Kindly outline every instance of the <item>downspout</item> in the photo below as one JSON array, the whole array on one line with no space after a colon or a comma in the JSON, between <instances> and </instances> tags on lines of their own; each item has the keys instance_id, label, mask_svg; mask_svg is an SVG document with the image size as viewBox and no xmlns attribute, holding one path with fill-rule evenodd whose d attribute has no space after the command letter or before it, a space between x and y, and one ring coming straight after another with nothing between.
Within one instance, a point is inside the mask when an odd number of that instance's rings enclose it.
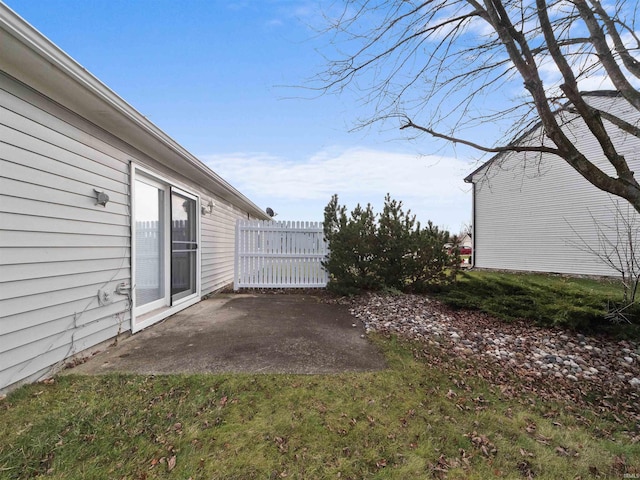
<instances>
[{"instance_id":1,"label":"downspout","mask_svg":"<svg viewBox=\"0 0 640 480\"><path fill-rule=\"evenodd\" d=\"M470 268L474 268L476 263L476 185L472 177L475 172L464 178L464 182L472 184L472 204L471 227L472 249Z\"/></svg>"},{"instance_id":2,"label":"downspout","mask_svg":"<svg viewBox=\"0 0 640 480\"><path fill-rule=\"evenodd\" d=\"M471 219L472 223L471 228L472 244L471 263L470 268L474 268L476 261L476 212L476 186L475 182L472 182L472 212Z\"/></svg>"}]
</instances>

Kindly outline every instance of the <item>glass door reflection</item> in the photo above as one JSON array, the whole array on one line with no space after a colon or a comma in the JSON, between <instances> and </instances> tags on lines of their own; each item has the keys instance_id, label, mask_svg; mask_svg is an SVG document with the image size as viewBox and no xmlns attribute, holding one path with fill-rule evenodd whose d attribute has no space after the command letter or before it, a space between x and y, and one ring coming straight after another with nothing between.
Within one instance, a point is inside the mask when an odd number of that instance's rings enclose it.
<instances>
[{"instance_id":1,"label":"glass door reflection","mask_svg":"<svg viewBox=\"0 0 640 480\"><path fill-rule=\"evenodd\" d=\"M196 293L197 289L196 280L197 244L196 210L197 201L172 189L171 196L171 293L172 303Z\"/></svg>"},{"instance_id":2,"label":"glass door reflection","mask_svg":"<svg viewBox=\"0 0 640 480\"><path fill-rule=\"evenodd\" d=\"M135 307L147 305L149 309L156 308L156 302L161 303L165 296L164 285L164 234L165 230L163 214L164 196L164 189L150 182L135 180L135 209L134 214L135 222L135 260L136 264L135 281L136 290Z\"/></svg>"}]
</instances>

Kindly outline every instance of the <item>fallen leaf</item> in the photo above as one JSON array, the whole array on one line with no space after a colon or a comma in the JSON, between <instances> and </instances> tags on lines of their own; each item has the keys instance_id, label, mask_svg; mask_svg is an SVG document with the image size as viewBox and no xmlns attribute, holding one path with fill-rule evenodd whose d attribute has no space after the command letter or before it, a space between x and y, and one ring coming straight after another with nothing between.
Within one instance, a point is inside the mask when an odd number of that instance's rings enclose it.
<instances>
[{"instance_id":1,"label":"fallen leaf","mask_svg":"<svg viewBox=\"0 0 640 480\"><path fill-rule=\"evenodd\" d=\"M168 471L172 471L175 468L176 464L176 455L172 456L168 459L167 466Z\"/></svg>"},{"instance_id":2,"label":"fallen leaf","mask_svg":"<svg viewBox=\"0 0 640 480\"><path fill-rule=\"evenodd\" d=\"M555 450L556 453L561 456L569 456L569 455L568 451L564 448L560 446L557 446Z\"/></svg>"},{"instance_id":3,"label":"fallen leaf","mask_svg":"<svg viewBox=\"0 0 640 480\"><path fill-rule=\"evenodd\" d=\"M529 462L525 460L523 460L517 464L518 469L523 477L527 478L528 479L533 479L535 475Z\"/></svg>"},{"instance_id":4,"label":"fallen leaf","mask_svg":"<svg viewBox=\"0 0 640 480\"><path fill-rule=\"evenodd\" d=\"M520 448L520 454L525 457L534 457L533 453L530 452L522 448Z\"/></svg>"},{"instance_id":5,"label":"fallen leaf","mask_svg":"<svg viewBox=\"0 0 640 480\"><path fill-rule=\"evenodd\" d=\"M545 437L544 435L538 434L535 438L537 442L542 444L549 445L551 440L551 438L549 437Z\"/></svg>"},{"instance_id":6,"label":"fallen leaf","mask_svg":"<svg viewBox=\"0 0 640 480\"><path fill-rule=\"evenodd\" d=\"M615 456L613 459L612 466L612 470L617 473L621 474L626 472L627 468L626 467L626 461L624 457L622 456Z\"/></svg>"}]
</instances>

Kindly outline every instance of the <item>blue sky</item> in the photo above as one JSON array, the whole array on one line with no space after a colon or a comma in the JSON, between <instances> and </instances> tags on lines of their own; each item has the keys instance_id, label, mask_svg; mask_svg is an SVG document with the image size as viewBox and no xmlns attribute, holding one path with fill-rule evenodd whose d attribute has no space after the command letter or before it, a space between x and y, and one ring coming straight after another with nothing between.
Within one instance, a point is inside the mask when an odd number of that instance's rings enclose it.
<instances>
[{"instance_id":1,"label":"blue sky","mask_svg":"<svg viewBox=\"0 0 640 480\"><path fill-rule=\"evenodd\" d=\"M427 136L412 140L393 126L376 126L355 132L349 131L370 111L358 99L357 92L319 96L304 87L327 65L318 50L326 46L327 38L319 38L314 28L320 26L319 3L300 0L206 1L118 0L4 0L15 11L160 128L230 182L262 208L271 207L278 213L278 220L322 220L323 209L334 192L348 208L371 202L379 212L385 193L403 202L422 221L430 220L455 232L471 218L471 196L463 178L477 166L478 153L438 146Z\"/></svg>"}]
</instances>

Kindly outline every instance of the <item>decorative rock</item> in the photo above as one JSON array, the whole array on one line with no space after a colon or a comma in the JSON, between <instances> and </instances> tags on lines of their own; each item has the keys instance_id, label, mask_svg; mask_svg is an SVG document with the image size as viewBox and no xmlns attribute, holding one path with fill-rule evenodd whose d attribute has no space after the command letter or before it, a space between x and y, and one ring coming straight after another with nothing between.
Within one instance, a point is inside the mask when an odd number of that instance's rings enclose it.
<instances>
[{"instance_id":1,"label":"decorative rock","mask_svg":"<svg viewBox=\"0 0 640 480\"><path fill-rule=\"evenodd\" d=\"M595 338L569 332L561 332L525 325L505 324L476 312L452 312L438 303L418 295L381 296L370 295L348 300L352 314L363 323L365 332L378 332L397 335L424 342L433 348L450 349L458 355L464 355L474 362L494 362L503 368L531 378L564 378L574 381L597 382L600 388L613 394L628 391L629 385L640 389L640 345L633 341L614 342L603 338ZM627 404L637 405L637 397ZM567 384L558 384L558 388L567 388ZM439 342L441 338L448 341Z\"/></svg>"}]
</instances>

